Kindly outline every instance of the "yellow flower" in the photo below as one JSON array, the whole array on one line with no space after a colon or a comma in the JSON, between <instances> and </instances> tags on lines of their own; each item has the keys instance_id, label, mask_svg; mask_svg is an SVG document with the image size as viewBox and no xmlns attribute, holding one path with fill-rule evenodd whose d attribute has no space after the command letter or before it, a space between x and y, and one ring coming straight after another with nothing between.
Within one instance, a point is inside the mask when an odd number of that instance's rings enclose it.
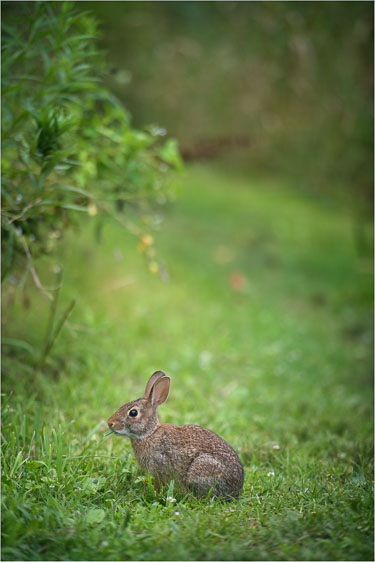
<instances>
[{"instance_id":1,"label":"yellow flower","mask_svg":"<svg viewBox=\"0 0 375 562\"><path fill-rule=\"evenodd\" d=\"M149 263L148 267L151 273L158 273L159 271L159 267L158 263L153 261Z\"/></svg>"},{"instance_id":2,"label":"yellow flower","mask_svg":"<svg viewBox=\"0 0 375 562\"><path fill-rule=\"evenodd\" d=\"M154 241L151 235L147 234L143 236L141 240L143 244L147 247L153 245Z\"/></svg>"},{"instance_id":3,"label":"yellow flower","mask_svg":"<svg viewBox=\"0 0 375 562\"><path fill-rule=\"evenodd\" d=\"M141 252L153 245L154 241L151 235L147 234L143 236L142 237L138 246L139 251L141 251Z\"/></svg>"}]
</instances>

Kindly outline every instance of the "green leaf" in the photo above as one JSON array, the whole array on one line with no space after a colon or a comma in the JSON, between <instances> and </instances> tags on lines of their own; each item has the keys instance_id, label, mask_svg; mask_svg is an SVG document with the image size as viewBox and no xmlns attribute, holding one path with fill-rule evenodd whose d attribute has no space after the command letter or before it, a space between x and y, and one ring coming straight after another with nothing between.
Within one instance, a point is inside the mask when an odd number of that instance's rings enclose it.
<instances>
[{"instance_id":1,"label":"green leaf","mask_svg":"<svg viewBox=\"0 0 375 562\"><path fill-rule=\"evenodd\" d=\"M168 497L173 497L174 489L174 480L171 480L171 481L168 488L166 495Z\"/></svg>"},{"instance_id":2,"label":"green leaf","mask_svg":"<svg viewBox=\"0 0 375 562\"><path fill-rule=\"evenodd\" d=\"M86 515L85 519L87 524L92 525L100 523L104 519L106 514L104 510L102 509L90 509L86 514Z\"/></svg>"},{"instance_id":3,"label":"green leaf","mask_svg":"<svg viewBox=\"0 0 375 562\"><path fill-rule=\"evenodd\" d=\"M47 465L45 462L38 460L28 460L27 463L27 469L33 471L41 467L42 466L47 467Z\"/></svg>"},{"instance_id":4,"label":"green leaf","mask_svg":"<svg viewBox=\"0 0 375 562\"><path fill-rule=\"evenodd\" d=\"M65 209L71 210L88 213L89 208L86 206L81 206L73 204L63 204L58 206Z\"/></svg>"},{"instance_id":5,"label":"green leaf","mask_svg":"<svg viewBox=\"0 0 375 562\"><path fill-rule=\"evenodd\" d=\"M88 211L88 207L86 206L82 206L73 204L65 203L57 201L46 200L39 203L38 206L45 207L50 207L63 208L69 210L77 211L87 213Z\"/></svg>"},{"instance_id":6,"label":"green leaf","mask_svg":"<svg viewBox=\"0 0 375 562\"><path fill-rule=\"evenodd\" d=\"M62 184L54 184L47 187L53 189L58 189L69 192L78 193L90 199L94 197L88 192L82 189L78 188L74 186Z\"/></svg>"},{"instance_id":7,"label":"green leaf","mask_svg":"<svg viewBox=\"0 0 375 562\"><path fill-rule=\"evenodd\" d=\"M27 459L22 460L22 456L23 452L21 449L18 454L10 471L9 475L10 479L13 475L19 468L22 464L26 462Z\"/></svg>"},{"instance_id":8,"label":"green leaf","mask_svg":"<svg viewBox=\"0 0 375 562\"><path fill-rule=\"evenodd\" d=\"M2 338L1 343L3 344L1 345L6 345L23 349L28 352L32 355L34 355L35 351L33 347L28 343L22 340L20 340L13 338Z\"/></svg>"},{"instance_id":9,"label":"green leaf","mask_svg":"<svg viewBox=\"0 0 375 562\"><path fill-rule=\"evenodd\" d=\"M159 155L161 159L175 168L176 170L181 171L184 169L183 162L179 154L177 141L174 139L169 139L159 150Z\"/></svg>"},{"instance_id":10,"label":"green leaf","mask_svg":"<svg viewBox=\"0 0 375 562\"><path fill-rule=\"evenodd\" d=\"M104 486L106 481L106 477L99 477L95 478L91 477L87 477L84 483L84 488L89 491L95 491L101 490Z\"/></svg>"}]
</instances>

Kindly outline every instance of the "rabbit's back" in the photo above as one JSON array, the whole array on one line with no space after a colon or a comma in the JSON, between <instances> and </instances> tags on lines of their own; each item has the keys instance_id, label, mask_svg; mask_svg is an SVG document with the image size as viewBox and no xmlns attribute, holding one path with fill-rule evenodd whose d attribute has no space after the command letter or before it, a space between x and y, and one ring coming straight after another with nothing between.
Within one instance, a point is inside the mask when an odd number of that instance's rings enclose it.
<instances>
[{"instance_id":1,"label":"rabbit's back","mask_svg":"<svg viewBox=\"0 0 375 562\"><path fill-rule=\"evenodd\" d=\"M215 495L229 496L238 496L243 486L244 474L242 465L236 453L227 442L210 430L196 425L175 426L170 424L161 424L147 439L136 439L132 440L133 449L138 462L144 470L148 470L163 483L167 483L172 479L176 480L181 486L190 488L196 493L204 495L212 488Z\"/></svg>"}]
</instances>

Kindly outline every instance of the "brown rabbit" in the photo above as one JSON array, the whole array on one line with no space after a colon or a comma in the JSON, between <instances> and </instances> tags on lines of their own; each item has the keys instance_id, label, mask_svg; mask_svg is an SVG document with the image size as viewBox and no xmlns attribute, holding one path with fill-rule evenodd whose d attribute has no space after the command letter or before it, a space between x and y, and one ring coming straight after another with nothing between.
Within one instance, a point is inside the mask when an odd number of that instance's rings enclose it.
<instances>
[{"instance_id":1,"label":"brown rabbit","mask_svg":"<svg viewBox=\"0 0 375 562\"><path fill-rule=\"evenodd\" d=\"M154 476L158 486L174 480L184 489L190 490L196 495L207 495L211 489L214 496L238 497L243 487L244 473L242 465L237 455L230 445L212 431L195 425L176 426L169 424L160 424L157 414L157 408L167 400L170 386L170 378L161 371L157 371L152 375L147 384L143 398L125 404L108 419L108 427L117 434L130 437L135 456L142 469Z\"/></svg>"}]
</instances>

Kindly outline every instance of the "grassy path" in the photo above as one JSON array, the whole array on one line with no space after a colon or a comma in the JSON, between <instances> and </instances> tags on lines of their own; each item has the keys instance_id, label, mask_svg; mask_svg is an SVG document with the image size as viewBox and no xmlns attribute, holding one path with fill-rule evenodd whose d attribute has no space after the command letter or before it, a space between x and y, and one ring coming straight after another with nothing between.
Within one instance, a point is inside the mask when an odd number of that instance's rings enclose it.
<instances>
[{"instance_id":1,"label":"grassy path","mask_svg":"<svg viewBox=\"0 0 375 562\"><path fill-rule=\"evenodd\" d=\"M372 259L357 253L353 232L352 210L337 203L329 205L275 185L231 177L213 169L197 166L190 170L179 199L156 238L159 256L167 265L170 279L166 284L147 272L133 244L117 225L105 224L101 245L93 244L91 222L82 222L82 233L67 239L60 254L65 273L60 306L76 297L78 304L42 370L28 368L32 351L39 348L44 336L47 314L46 304L32 292L32 306L26 309L15 303L4 312L4 337L22 339L30 345L3 362L3 560L371 560L373 556L372 391ZM150 374L160 368L173 377L169 401L159 410L162 422L204 425L221 435L239 451L246 473L243 497L233 504L176 495L171 488L156 496L148 479L137 470L128 440L103 436L106 420L123 402L139 397Z\"/></svg>"}]
</instances>

